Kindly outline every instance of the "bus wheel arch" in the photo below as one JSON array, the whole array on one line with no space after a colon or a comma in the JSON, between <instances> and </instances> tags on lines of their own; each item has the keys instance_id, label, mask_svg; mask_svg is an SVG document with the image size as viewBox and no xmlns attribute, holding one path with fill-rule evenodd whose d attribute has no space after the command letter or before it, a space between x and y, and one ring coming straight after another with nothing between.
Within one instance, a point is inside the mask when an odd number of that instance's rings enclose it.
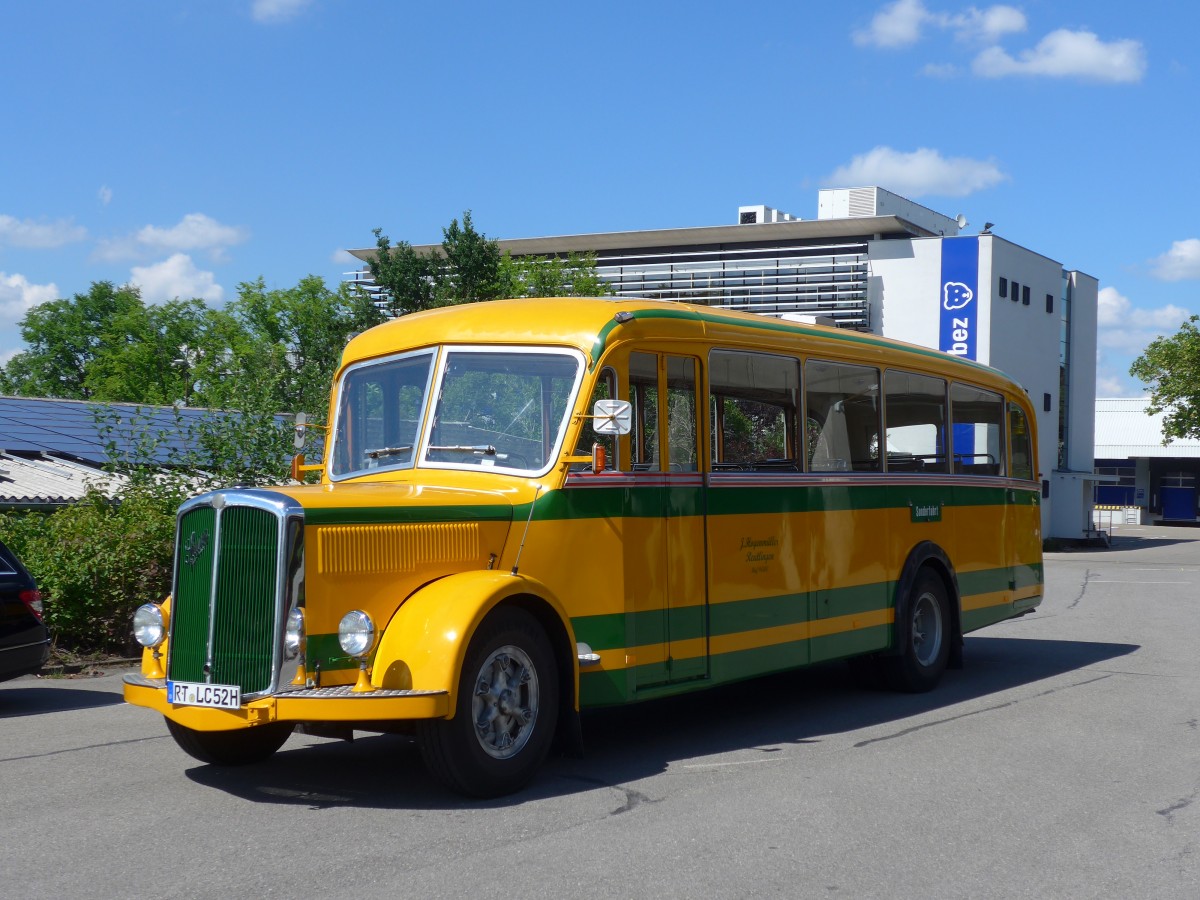
<instances>
[{"instance_id":1,"label":"bus wheel arch","mask_svg":"<svg viewBox=\"0 0 1200 900\"><path fill-rule=\"evenodd\" d=\"M519 601L498 604L489 611L472 634L464 654L457 697L450 718L417 721L418 748L430 772L447 787L467 795L486 798L504 795L520 789L535 776L555 739L561 705L558 654L544 624Z\"/></svg>"},{"instance_id":2,"label":"bus wheel arch","mask_svg":"<svg viewBox=\"0 0 1200 900\"><path fill-rule=\"evenodd\" d=\"M961 605L954 568L944 550L933 542L922 542L911 550L898 580L895 593L893 647L882 659L887 680L895 688L910 692L925 692L935 686L946 668L962 668Z\"/></svg>"}]
</instances>

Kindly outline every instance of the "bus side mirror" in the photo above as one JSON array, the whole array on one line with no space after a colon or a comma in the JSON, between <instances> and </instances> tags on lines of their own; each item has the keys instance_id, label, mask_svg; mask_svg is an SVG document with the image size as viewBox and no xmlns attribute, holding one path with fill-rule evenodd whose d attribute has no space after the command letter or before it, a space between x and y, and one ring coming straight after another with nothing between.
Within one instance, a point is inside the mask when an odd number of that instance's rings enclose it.
<instances>
[{"instance_id":1,"label":"bus side mirror","mask_svg":"<svg viewBox=\"0 0 1200 900\"><path fill-rule=\"evenodd\" d=\"M632 422L632 406L628 401L618 400L597 400L594 406L592 415L594 432L599 435L625 435L630 433Z\"/></svg>"}]
</instances>

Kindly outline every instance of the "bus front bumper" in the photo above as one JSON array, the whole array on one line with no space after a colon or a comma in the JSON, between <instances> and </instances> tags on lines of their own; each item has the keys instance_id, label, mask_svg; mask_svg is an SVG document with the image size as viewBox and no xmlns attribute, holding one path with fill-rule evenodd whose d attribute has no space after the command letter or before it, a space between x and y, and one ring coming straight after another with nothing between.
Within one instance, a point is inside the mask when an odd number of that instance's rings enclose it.
<instances>
[{"instance_id":1,"label":"bus front bumper","mask_svg":"<svg viewBox=\"0 0 1200 900\"><path fill-rule=\"evenodd\" d=\"M126 702L151 709L188 728L203 731L235 730L275 722L313 722L362 723L441 718L450 716L448 691L384 690L356 693L348 686L292 690L245 702L237 710L173 704L167 702L166 681L135 673L124 676L123 693Z\"/></svg>"}]
</instances>

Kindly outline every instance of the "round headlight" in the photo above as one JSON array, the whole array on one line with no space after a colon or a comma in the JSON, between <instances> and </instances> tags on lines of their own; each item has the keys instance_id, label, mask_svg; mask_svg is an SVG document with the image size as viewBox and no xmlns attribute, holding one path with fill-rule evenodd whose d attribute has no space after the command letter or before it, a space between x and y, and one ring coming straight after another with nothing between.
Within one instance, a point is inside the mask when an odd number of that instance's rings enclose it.
<instances>
[{"instance_id":1,"label":"round headlight","mask_svg":"<svg viewBox=\"0 0 1200 900\"><path fill-rule=\"evenodd\" d=\"M339 624L338 631L339 643L343 651L354 657L362 657L369 653L373 646L375 631L372 621L366 613L359 610L354 610L344 615Z\"/></svg>"},{"instance_id":2,"label":"round headlight","mask_svg":"<svg viewBox=\"0 0 1200 900\"><path fill-rule=\"evenodd\" d=\"M295 608L288 613L284 639L284 654L286 659L294 659L303 649L305 638L305 626L303 609Z\"/></svg>"},{"instance_id":3,"label":"round headlight","mask_svg":"<svg viewBox=\"0 0 1200 900\"><path fill-rule=\"evenodd\" d=\"M147 648L154 648L160 645L165 638L166 632L165 618L161 607L157 604L144 604L136 610L133 619L133 634L138 643Z\"/></svg>"}]
</instances>

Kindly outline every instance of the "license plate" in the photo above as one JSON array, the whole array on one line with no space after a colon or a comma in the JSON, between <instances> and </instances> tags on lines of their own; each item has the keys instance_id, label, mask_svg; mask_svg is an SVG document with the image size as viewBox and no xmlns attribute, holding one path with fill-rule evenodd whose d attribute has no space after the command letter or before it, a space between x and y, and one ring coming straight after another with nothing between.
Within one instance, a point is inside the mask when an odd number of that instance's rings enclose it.
<instances>
[{"instance_id":1,"label":"license plate","mask_svg":"<svg viewBox=\"0 0 1200 900\"><path fill-rule=\"evenodd\" d=\"M241 705L240 686L168 681L167 686L168 702L177 705L183 705L230 709L239 709Z\"/></svg>"}]
</instances>

